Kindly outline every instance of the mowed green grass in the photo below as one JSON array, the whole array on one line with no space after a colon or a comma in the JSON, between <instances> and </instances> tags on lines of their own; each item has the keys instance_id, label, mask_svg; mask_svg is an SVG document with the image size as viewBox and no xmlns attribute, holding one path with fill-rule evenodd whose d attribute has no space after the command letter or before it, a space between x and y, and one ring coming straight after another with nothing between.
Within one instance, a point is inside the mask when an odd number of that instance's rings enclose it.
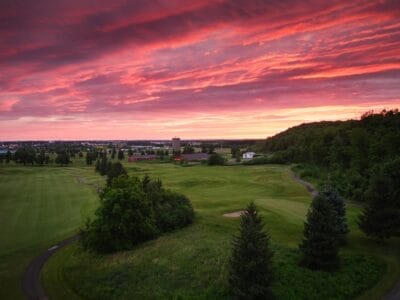
<instances>
[{"instance_id":1,"label":"mowed green grass","mask_svg":"<svg viewBox=\"0 0 400 300\"><path fill-rule=\"evenodd\" d=\"M50 296L55 299L68 299L80 296L85 298L106 299L112 298L133 299L188 299L219 299L227 297L227 281L229 254L231 247L232 235L237 232L239 220L221 216L225 213L244 209L248 201L255 201L263 216L275 251L275 265L280 282L288 281L285 286L277 284L274 288L281 298L291 299L300 293L303 285L308 293L316 295L343 298L349 298L345 290L354 277L371 279L353 283L358 285L354 292L365 292L360 296L366 299L379 299L389 290L400 275L400 246L399 239L393 239L385 245L378 245L363 235L357 228L356 221L361 208L356 205L348 205L348 212L350 227L349 244L342 252L344 264L341 273L329 274L315 273L297 268L297 246L301 241L304 221L311 199L305 188L293 180L288 167L278 166L230 166L220 167L198 166L184 167L172 164L136 163L126 164L129 174L140 176L147 174L162 179L165 187L184 193L192 200L196 213L196 220L193 225L145 243L132 250L104 256L91 255L82 251L77 244L67 247L56 254L45 267L43 274L45 286ZM88 181L98 184L99 178L88 173ZM358 254L369 255L366 260L356 258ZM386 270L378 268L386 262Z\"/></svg>"},{"instance_id":2,"label":"mowed green grass","mask_svg":"<svg viewBox=\"0 0 400 300\"><path fill-rule=\"evenodd\" d=\"M75 233L79 227L83 225L87 217L92 214L99 201L94 188L78 182L77 176L86 169L51 167L38 167L7 165L0 165L0 295L0 299L16 299L23 298L21 287L21 277L24 269L34 257L55 243ZM92 168L87 168L90 173L94 172Z\"/></svg>"}]
</instances>

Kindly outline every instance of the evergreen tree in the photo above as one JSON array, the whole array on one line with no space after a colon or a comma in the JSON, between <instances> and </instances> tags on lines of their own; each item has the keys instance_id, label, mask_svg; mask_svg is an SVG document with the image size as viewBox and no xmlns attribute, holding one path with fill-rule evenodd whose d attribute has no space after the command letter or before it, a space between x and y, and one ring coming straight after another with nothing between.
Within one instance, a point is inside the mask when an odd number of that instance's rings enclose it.
<instances>
[{"instance_id":1,"label":"evergreen tree","mask_svg":"<svg viewBox=\"0 0 400 300\"><path fill-rule=\"evenodd\" d=\"M380 239L380 240L392 237L400 236L400 157L386 163L381 167L376 168L370 181L370 185L366 194L367 205L360 217L359 224L360 228L369 236Z\"/></svg>"},{"instance_id":2,"label":"evergreen tree","mask_svg":"<svg viewBox=\"0 0 400 300\"><path fill-rule=\"evenodd\" d=\"M64 166L69 164L70 163L71 163L69 155L64 151L65 152L58 153L56 158L55 161L56 163L61 165Z\"/></svg>"},{"instance_id":3,"label":"evergreen tree","mask_svg":"<svg viewBox=\"0 0 400 300\"><path fill-rule=\"evenodd\" d=\"M8 164L10 161L12 157L11 152L8 150L5 157L5 162Z\"/></svg>"},{"instance_id":4,"label":"evergreen tree","mask_svg":"<svg viewBox=\"0 0 400 300\"><path fill-rule=\"evenodd\" d=\"M327 198L329 202L334 209L336 214L336 231L338 235L339 241L342 245L346 243L346 235L349 231L347 223L346 215L346 211L344 199L342 198L336 189L332 186L328 184L329 185L325 185L321 188L319 193Z\"/></svg>"},{"instance_id":5,"label":"evergreen tree","mask_svg":"<svg viewBox=\"0 0 400 300\"><path fill-rule=\"evenodd\" d=\"M120 162L116 162L114 163L110 163L109 167L107 171L107 185L110 186L114 178L116 178L122 175L127 175L127 172L123 166Z\"/></svg>"},{"instance_id":6,"label":"evergreen tree","mask_svg":"<svg viewBox=\"0 0 400 300\"><path fill-rule=\"evenodd\" d=\"M91 152L87 152L86 155L86 164L88 165L92 165L93 158L93 154Z\"/></svg>"},{"instance_id":7,"label":"evergreen tree","mask_svg":"<svg viewBox=\"0 0 400 300\"><path fill-rule=\"evenodd\" d=\"M118 160L123 160L124 158L124 152L120 149L118 152Z\"/></svg>"},{"instance_id":8,"label":"evergreen tree","mask_svg":"<svg viewBox=\"0 0 400 300\"><path fill-rule=\"evenodd\" d=\"M262 219L258 214L256 207L254 203L250 203L241 218L241 222L239 235L234 238L233 247L233 251L230 263L229 283L232 291L235 296L240 299L269 299L273 298L270 286L273 278L271 262L273 254L269 247L269 234L264 231Z\"/></svg>"},{"instance_id":9,"label":"evergreen tree","mask_svg":"<svg viewBox=\"0 0 400 300\"><path fill-rule=\"evenodd\" d=\"M107 157L105 156L103 156L100 162L100 166L99 171L100 175L103 176L107 174L108 162Z\"/></svg>"},{"instance_id":10,"label":"evergreen tree","mask_svg":"<svg viewBox=\"0 0 400 300\"><path fill-rule=\"evenodd\" d=\"M116 155L116 151L115 147L113 147L111 155L111 159L115 159Z\"/></svg>"},{"instance_id":11,"label":"evergreen tree","mask_svg":"<svg viewBox=\"0 0 400 300\"><path fill-rule=\"evenodd\" d=\"M96 160L95 171L100 173L101 165L101 163L99 159Z\"/></svg>"},{"instance_id":12,"label":"evergreen tree","mask_svg":"<svg viewBox=\"0 0 400 300\"><path fill-rule=\"evenodd\" d=\"M339 250L339 244L336 226L336 213L332 206L324 195L318 195L313 200L307 215L307 220L304 226L304 237L302 243L299 247L303 255L301 262L301 265L314 270L324 270L328 271L333 270L338 266L339 262L338 254Z\"/></svg>"}]
</instances>

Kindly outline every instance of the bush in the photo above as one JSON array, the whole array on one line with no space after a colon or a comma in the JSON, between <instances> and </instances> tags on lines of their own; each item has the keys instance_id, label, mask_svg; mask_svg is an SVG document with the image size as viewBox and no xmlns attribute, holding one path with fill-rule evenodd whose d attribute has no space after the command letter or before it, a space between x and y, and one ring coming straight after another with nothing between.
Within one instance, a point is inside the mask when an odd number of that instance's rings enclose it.
<instances>
[{"instance_id":1,"label":"bush","mask_svg":"<svg viewBox=\"0 0 400 300\"><path fill-rule=\"evenodd\" d=\"M98 252L105 253L129 249L138 244L154 237L161 233L183 227L193 222L194 216L194 212L190 200L183 195L164 189L160 180L152 180L146 175L142 181L137 178L122 175L111 180L100 196L101 200L100 206L96 212L94 221L87 221L86 227L81 233L82 237L81 241L84 248Z\"/></svg>"},{"instance_id":2,"label":"bush","mask_svg":"<svg viewBox=\"0 0 400 300\"><path fill-rule=\"evenodd\" d=\"M187 197L181 194L167 190L165 190L162 197L154 205L157 227L161 232L165 232L174 230L185 226L192 223L194 219L194 212L191 203Z\"/></svg>"},{"instance_id":3,"label":"bush","mask_svg":"<svg viewBox=\"0 0 400 300\"><path fill-rule=\"evenodd\" d=\"M160 233L161 232L165 232L180 228L192 223L194 219L194 211L190 201L187 197L181 194L164 189L160 180L152 180L146 175L142 181L142 185L145 192L152 204L156 218L156 225Z\"/></svg>"},{"instance_id":4,"label":"bush","mask_svg":"<svg viewBox=\"0 0 400 300\"><path fill-rule=\"evenodd\" d=\"M294 250L280 247L274 251L279 254L274 261L274 282L272 290L277 299L303 299L307 300L316 299L354 299L375 284L376 284L385 272L385 261L372 256L359 255L353 254L344 254L340 256L341 265L337 272L333 272L315 271L299 267L297 264L299 253Z\"/></svg>"},{"instance_id":5,"label":"bush","mask_svg":"<svg viewBox=\"0 0 400 300\"><path fill-rule=\"evenodd\" d=\"M93 250L103 253L111 252L129 249L138 244L155 236L157 231L155 224L155 220L152 206L141 187L141 182L136 178L132 178L125 176L121 176L113 180L111 186L105 188L100 197L101 203L95 214L96 218L92 221L88 221L85 228L81 233L81 237L82 244L85 249Z\"/></svg>"},{"instance_id":6,"label":"bush","mask_svg":"<svg viewBox=\"0 0 400 300\"><path fill-rule=\"evenodd\" d=\"M217 153L212 153L209 157L208 161L208 165L223 165L225 164L225 160L222 156Z\"/></svg>"}]
</instances>

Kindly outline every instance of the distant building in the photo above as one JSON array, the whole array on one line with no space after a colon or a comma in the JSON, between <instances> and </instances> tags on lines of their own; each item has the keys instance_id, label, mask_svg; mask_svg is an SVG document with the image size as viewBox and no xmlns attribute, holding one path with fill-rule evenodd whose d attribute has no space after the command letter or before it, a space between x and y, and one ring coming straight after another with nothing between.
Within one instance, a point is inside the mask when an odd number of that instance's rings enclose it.
<instances>
[{"instance_id":1,"label":"distant building","mask_svg":"<svg viewBox=\"0 0 400 300\"><path fill-rule=\"evenodd\" d=\"M155 155L132 155L134 156L129 156L128 158L128 162L142 161L145 160L154 160L159 158L159 156Z\"/></svg>"},{"instance_id":2,"label":"distant building","mask_svg":"<svg viewBox=\"0 0 400 300\"><path fill-rule=\"evenodd\" d=\"M243 159L253 159L253 158L256 153L254 152L246 152L244 153L243 154Z\"/></svg>"},{"instance_id":3,"label":"distant building","mask_svg":"<svg viewBox=\"0 0 400 300\"><path fill-rule=\"evenodd\" d=\"M176 152L180 151L181 148L180 139L181 138L175 137L172 140L172 147L173 151L177 151Z\"/></svg>"},{"instance_id":4,"label":"distant building","mask_svg":"<svg viewBox=\"0 0 400 300\"><path fill-rule=\"evenodd\" d=\"M175 161L203 161L208 159L209 158L209 154L205 153L195 153L191 154L183 154L179 155L174 158Z\"/></svg>"}]
</instances>

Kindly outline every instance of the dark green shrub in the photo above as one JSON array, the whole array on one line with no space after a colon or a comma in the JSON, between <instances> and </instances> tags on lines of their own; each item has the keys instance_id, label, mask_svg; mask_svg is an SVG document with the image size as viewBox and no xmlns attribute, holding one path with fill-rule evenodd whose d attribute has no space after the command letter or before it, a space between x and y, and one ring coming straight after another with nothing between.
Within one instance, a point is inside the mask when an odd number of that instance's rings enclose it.
<instances>
[{"instance_id":1,"label":"dark green shrub","mask_svg":"<svg viewBox=\"0 0 400 300\"><path fill-rule=\"evenodd\" d=\"M112 181L111 186L105 188L101 196L101 203L95 214L96 218L92 221L88 221L85 228L81 233L81 241L85 249L93 250L103 253L129 249L141 242L154 237L157 232L155 219L152 206L142 189L141 182L136 178L132 178L125 176L121 176Z\"/></svg>"},{"instance_id":2,"label":"dark green shrub","mask_svg":"<svg viewBox=\"0 0 400 300\"><path fill-rule=\"evenodd\" d=\"M127 250L140 243L156 236L160 233L169 231L183 227L193 222L194 216L194 211L188 198L181 194L166 190L162 186L161 180L152 180L146 175L142 181L136 178L129 177L123 174L108 181L109 183L100 196L101 200L100 206L96 212L94 221L87 221L86 227L81 233L82 238L81 241L84 248L90 250L102 253L112 252L122 250ZM117 167L120 173L119 163L114 163L110 169Z\"/></svg>"},{"instance_id":3,"label":"dark green shrub","mask_svg":"<svg viewBox=\"0 0 400 300\"><path fill-rule=\"evenodd\" d=\"M225 164L225 160L222 156L217 153L213 153L209 156L208 161L208 165L223 165Z\"/></svg>"},{"instance_id":4,"label":"dark green shrub","mask_svg":"<svg viewBox=\"0 0 400 300\"><path fill-rule=\"evenodd\" d=\"M191 204L188 198L181 194L167 190L165 190L162 196L158 202L154 203L154 207L157 227L161 232L165 232L181 228L187 225L192 223L194 219L194 212Z\"/></svg>"}]
</instances>

